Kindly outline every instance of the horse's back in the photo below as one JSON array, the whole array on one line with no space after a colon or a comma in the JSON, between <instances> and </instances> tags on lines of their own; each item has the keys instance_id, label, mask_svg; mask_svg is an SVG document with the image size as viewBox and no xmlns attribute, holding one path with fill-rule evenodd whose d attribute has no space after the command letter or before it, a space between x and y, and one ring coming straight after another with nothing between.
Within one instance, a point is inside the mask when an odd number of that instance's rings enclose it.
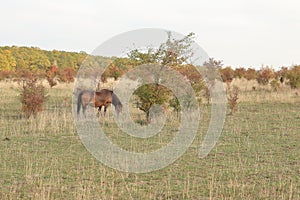
<instances>
[{"instance_id":1,"label":"horse's back","mask_svg":"<svg viewBox=\"0 0 300 200\"><path fill-rule=\"evenodd\" d=\"M80 94L82 103L84 104L88 104L91 100L92 101L94 95L92 91L86 90L84 92L83 90Z\"/></svg>"}]
</instances>

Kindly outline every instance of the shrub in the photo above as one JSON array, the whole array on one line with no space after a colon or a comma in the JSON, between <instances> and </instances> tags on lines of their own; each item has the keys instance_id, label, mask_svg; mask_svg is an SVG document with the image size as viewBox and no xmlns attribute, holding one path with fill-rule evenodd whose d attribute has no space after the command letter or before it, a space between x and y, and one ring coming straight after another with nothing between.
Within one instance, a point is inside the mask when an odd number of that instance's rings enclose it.
<instances>
[{"instance_id":1,"label":"shrub","mask_svg":"<svg viewBox=\"0 0 300 200\"><path fill-rule=\"evenodd\" d=\"M66 82L69 83L74 81L74 78L76 74L76 71L72 68L65 68L59 71L59 78L62 82Z\"/></svg>"},{"instance_id":2,"label":"shrub","mask_svg":"<svg viewBox=\"0 0 300 200\"><path fill-rule=\"evenodd\" d=\"M222 68L218 71L220 71L223 82L230 82L232 81L234 77L234 73L235 73L233 69L230 67L225 67L227 68Z\"/></svg>"},{"instance_id":3,"label":"shrub","mask_svg":"<svg viewBox=\"0 0 300 200\"><path fill-rule=\"evenodd\" d=\"M253 80L257 79L258 73L255 69L249 68L248 68L244 75L244 79L245 78L248 80Z\"/></svg>"},{"instance_id":4,"label":"shrub","mask_svg":"<svg viewBox=\"0 0 300 200\"><path fill-rule=\"evenodd\" d=\"M10 70L0 70L0 80L2 80L10 78L14 76L14 71Z\"/></svg>"},{"instance_id":5,"label":"shrub","mask_svg":"<svg viewBox=\"0 0 300 200\"><path fill-rule=\"evenodd\" d=\"M23 78L21 91L20 98L22 105L22 111L25 115L25 116L29 118L31 116L36 117L37 113L43 110L43 105L46 99L46 92L45 88L42 84L38 82L38 78L31 74L24 78L24 80Z\"/></svg>"},{"instance_id":6,"label":"shrub","mask_svg":"<svg viewBox=\"0 0 300 200\"><path fill-rule=\"evenodd\" d=\"M272 77L273 79L274 77L274 72L271 68L267 67L263 68L262 67L258 74L257 81L260 85L267 85Z\"/></svg>"},{"instance_id":7,"label":"shrub","mask_svg":"<svg viewBox=\"0 0 300 200\"><path fill-rule=\"evenodd\" d=\"M289 83L291 87L291 88L295 89L293 88L300 88L300 66L294 66L293 68L289 70L287 74L287 78L289 79Z\"/></svg>"},{"instance_id":8,"label":"shrub","mask_svg":"<svg viewBox=\"0 0 300 200\"><path fill-rule=\"evenodd\" d=\"M234 78L240 78L245 77L246 72L247 73L245 69L240 67L241 68L236 68L234 71Z\"/></svg>"},{"instance_id":9,"label":"shrub","mask_svg":"<svg viewBox=\"0 0 300 200\"><path fill-rule=\"evenodd\" d=\"M48 82L50 87L52 88L53 86L57 85L56 74L57 76L57 68L56 66L52 66L50 70L49 68L46 72L46 78Z\"/></svg>"},{"instance_id":10,"label":"shrub","mask_svg":"<svg viewBox=\"0 0 300 200\"><path fill-rule=\"evenodd\" d=\"M275 90L277 92L278 91L280 87L280 82L279 84L278 78L273 79L270 83L271 86L274 92Z\"/></svg>"},{"instance_id":11,"label":"shrub","mask_svg":"<svg viewBox=\"0 0 300 200\"><path fill-rule=\"evenodd\" d=\"M233 86L233 88L230 87L230 85L228 85L228 92L229 94L228 98L228 102L230 110L230 114L233 115L234 115L235 111L236 113L238 109L238 102L240 89L236 86Z\"/></svg>"},{"instance_id":12,"label":"shrub","mask_svg":"<svg viewBox=\"0 0 300 200\"><path fill-rule=\"evenodd\" d=\"M137 108L138 108L146 114L146 119L147 123L149 123L151 119L150 118L150 110L152 106L156 104L160 105L164 103L169 99L171 92L169 89L161 85L157 84L145 84L138 88L134 93L138 97L138 101L136 103Z\"/></svg>"}]
</instances>

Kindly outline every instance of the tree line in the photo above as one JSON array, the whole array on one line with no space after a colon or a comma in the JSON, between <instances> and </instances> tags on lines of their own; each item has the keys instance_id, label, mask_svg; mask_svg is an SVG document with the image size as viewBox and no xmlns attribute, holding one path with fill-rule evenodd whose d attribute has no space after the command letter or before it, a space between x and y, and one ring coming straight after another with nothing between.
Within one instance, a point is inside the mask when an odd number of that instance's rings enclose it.
<instances>
[{"instance_id":1,"label":"tree line","mask_svg":"<svg viewBox=\"0 0 300 200\"><path fill-rule=\"evenodd\" d=\"M23 77L30 73L34 73L53 81L55 78L62 82L72 82L76 73L80 66L88 55L86 52L70 52L54 50L51 51L43 50L37 47L29 47L5 46L0 48L0 80L7 78L14 78ZM171 64L174 66L178 66L183 64L185 60L183 56L183 52L178 52L177 57L174 55L174 52L161 51L164 48L167 48L166 44L171 44L171 38L160 48L160 52L155 52L154 49L150 49L145 54L136 49L131 51L128 58L107 58L98 56L95 58L99 61L104 60L112 62L103 74L101 78L104 82L110 77L116 80L125 73L135 66L145 63L151 63L158 62L159 58L161 64ZM244 78L248 80L257 80L258 83L264 85L270 84L275 85L285 81L293 88L300 88L300 66L283 67L279 70L275 70L270 67L262 67L257 70L253 68L246 69L241 67L234 69L230 66L224 67L221 64L218 69L224 82L230 82L236 78ZM188 74L193 73L192 67L178 68L183 73ZM192 42L192 35L190 35L185 38L185 42ZM175 51L183 51L182 49L178 49ZM189 55L185 55L187 59Z\"/></svg>"},{"instance_id":2,"label":"tree line","mask_svg":"<svg viewBox=\"0 0 300 200\"><path fill-rule=\"evenodd\" d=\"M49 51L41 49L37 47L31 47L5 46L0 48L0 79L11 78L16 78L25 77L32 73L36 74L40 77L48 78L55 75L60 81L65 82L72 82L76 73L80 66L87 56L88 54L84 52L71 52L55 50ZM106 59L104 58L99 58L100 59Z\"/></svg>"}]
</instances>

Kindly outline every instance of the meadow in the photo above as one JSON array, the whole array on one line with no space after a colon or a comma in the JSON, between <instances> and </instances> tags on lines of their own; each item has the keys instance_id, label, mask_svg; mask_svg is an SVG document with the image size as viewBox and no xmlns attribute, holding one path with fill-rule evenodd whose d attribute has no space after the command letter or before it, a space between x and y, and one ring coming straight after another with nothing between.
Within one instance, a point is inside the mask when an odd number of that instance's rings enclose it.
<instances>
[{"instance_id":1,"label":"meadow","mask_svg":"<svg viewBox=\"0 0 300 200\"><path fill-rule=\"evenodd\" d=\"M167 167L157 171L139 174L119 172L104 165L94 158L85 148L81 142L75 128L72 112L72 96L73 84L60 84L48 90L48 99L44 106L44 110L35 118L27 118L22 115L19 99L20 87L14 82L0 82L0 199L300 199L300 91L291 89L284 85L276 92L266 86L259 86L256 82L235 80L231 84L238 85L241 89L238 107L238 111L233 115L227 115L223 131L214 149L203 159L198 159L198 151L208 126L210 113L210 106L205 103L201 104L201 117L200 126L194 141L183 156ZM143 141L132 138L122 133L111 119L106 119L102 122L111 140L125 149L135 151L143 151L143 147L155 149L166 145L172 137L178 122L171 111L170 116L163 130L153 138ZM141 115L136 111L137 119ZM110 110L109 115L114 111Z\"/></svg>"}]
</instances>

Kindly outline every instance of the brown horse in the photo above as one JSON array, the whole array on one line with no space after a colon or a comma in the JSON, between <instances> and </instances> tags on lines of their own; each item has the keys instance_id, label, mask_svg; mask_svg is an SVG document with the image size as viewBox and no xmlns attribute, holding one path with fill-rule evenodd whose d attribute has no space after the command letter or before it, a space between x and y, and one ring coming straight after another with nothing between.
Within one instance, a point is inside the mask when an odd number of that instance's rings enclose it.
<instances>
[{"instance_id":1,"label":"brown horse","mask_svg":"<svg viewBox=\"0 0 300 200\"><path fill-rule=\"evenodd\" d=\"M107 109L107 107L111 104L113 104L115 108L117 115L122 111L122 104L116 94L113 93L113 91L107 89L103 89L95 92L90 90L85 90L79 93L78 97L77 106L77 113L79 116L81 106L82 106L82 110L84 115L88 104L92 104L94 107L98 108L98 111L100 114L102 106L104 106L104 116L105 116Z\"/></svg>"}]
</instances>

